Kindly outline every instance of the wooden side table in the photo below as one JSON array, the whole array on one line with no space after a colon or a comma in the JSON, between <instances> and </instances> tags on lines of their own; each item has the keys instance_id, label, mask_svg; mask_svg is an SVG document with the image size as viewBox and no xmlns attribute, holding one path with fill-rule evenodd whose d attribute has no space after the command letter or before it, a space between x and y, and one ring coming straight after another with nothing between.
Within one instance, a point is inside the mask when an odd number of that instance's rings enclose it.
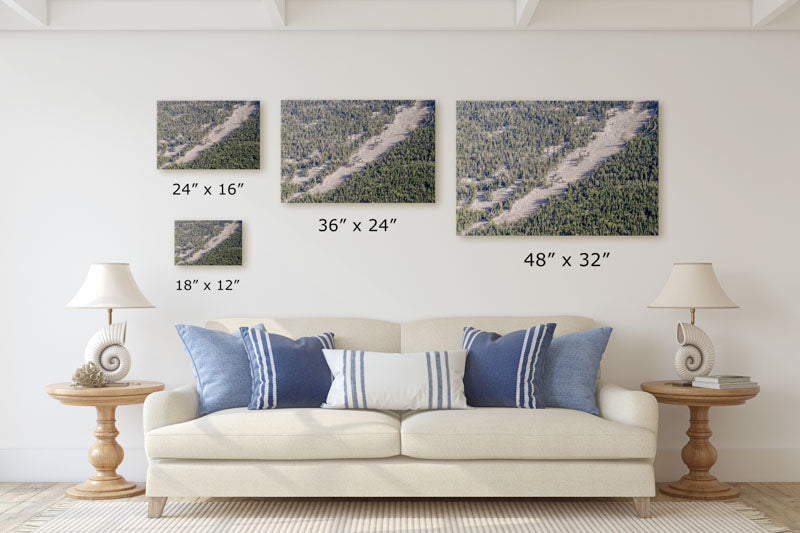
<instances>
[{"instance_id":1,"label":"wooden side table","mask_svg":"<svg viewBox=\"0 0 800 533\"><path fill-rule=\"evenodd\" d=\"M131 381L128 385L97 388L72 387L70 383L59 383L46 386L46 390L49 395L67 405L94 406L97 411L97 425L94 435L97 439L89 451L89 461L96 470L95 474L86 481L68 489L66 494L73 498L90 500L123 498L142 494L146 491L144 484L131 483L115 471L124 458L124 449L116 442L116 437L119 433L115 425L115 411L117 406L143 403L146 397L150 394L164 389L164 383L147 381Z\"/></svg>"},{"instance_id":2,"label":"wooden side table","mask_svg":"<svg viewBox=\"0 0 800 533\"><path fill-rule=\"evenodd\" d=\"M690 413L690 426L687 432L689 441L682 450L682 459L689 469L689 473L685 475L679 480L661 488L662 493L672 496L691 499L716 500L735 498L740 494L737 489L719 481L709 471L716 462L719 454L709 440L712 434L709 427L709 409L713 406L722 406L739 405L756 396L761 389L757 387L744 389L707 389L684 386L679 381L655 381L641 384L641 389L654 395L659 403L689 406Z\"/></svg>"}]
</instances>

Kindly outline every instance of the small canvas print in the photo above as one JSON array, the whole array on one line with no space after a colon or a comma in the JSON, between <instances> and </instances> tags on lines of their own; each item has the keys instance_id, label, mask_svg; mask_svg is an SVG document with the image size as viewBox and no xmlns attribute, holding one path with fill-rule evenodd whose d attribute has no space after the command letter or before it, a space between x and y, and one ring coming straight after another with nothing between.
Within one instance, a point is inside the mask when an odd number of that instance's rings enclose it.
<instances>
[{"instance_id":1,"label":"small canvas print","mask_svg":"<svg viewBox=\"0 0 800 533\"><path fill-rule=\"evenodd\" d=\"M198 221L180 220L175 222L174 235L174 257L175 265L242 266L242 220L208 220Z\"/></svg>"},{"instance_id":2,"label":"small canvas print","mask_svg":"<svg viewBox=\"0 0 800 533\"><path fill-rule=\"evenodd\" d=\"M658 234L659 210L658 101L458 101L457 106L457 234L466 236L523 235L645 236Z\"/></svg>"},{"instance_id":3,"label":"small canvas print","mask_svg":"<svg viewBox=\"0 0 800 533\"><path fill-rule=\"evenodd\" d=\"M260 169L260 103L256 101L183 101L158 101L157 106L157 169Z\"/></svg>"},{"instance_id":4,"label":"small canvas print","mask_svg":"<svg viewBox=\"0 0 800 533\"><path fill-rule=\"evenodd\" d=\"M435 201L435 102L430 100L291 100L281 102L281 197L283 202L305 203L431 203Z\"/></svg>"}]
</instances>

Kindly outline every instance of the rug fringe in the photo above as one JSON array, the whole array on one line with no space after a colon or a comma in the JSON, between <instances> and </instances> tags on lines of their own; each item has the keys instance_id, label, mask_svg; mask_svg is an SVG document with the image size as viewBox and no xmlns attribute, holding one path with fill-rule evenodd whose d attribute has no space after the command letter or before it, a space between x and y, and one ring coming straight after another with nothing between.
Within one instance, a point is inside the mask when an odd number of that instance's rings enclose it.
<instances>
[{"instance_id":1,"label":"rug fringe","mask_svg":"<svg viewBox=\"0 0 800 533\"><path fill-rule=\"evenodd\" d=\"M22 524L12 531L22 533L35 533L40 527L57 518L66 511L78 503L81 503L73 500L65 500L54 504ZM785 527L775 525L764 513L756 509L738 501L732 502L724 502L726 506L744 518L755 524L766 532L771 533L789 533L791 530Z\"/></svg>"},{"instance_id":2,"label":"rug fringe","mask_svg":"<svg viewBox=\"0 0 800 533\"><path fill-rule=\"evenodd\" d=\"M28 520L12 531L15 533L27 533L34 532L48 522L57 517L75 504L76 502L72 500L64 500L64 501L56 503Z\"/></svg>"},{"instance_id":3,"label":"rug fringe","mask_svg":"<svg viewBox=\"0 0 800 533\"><path fill-rule=\"evenodd\" d=\"M771 519L762 512L741 502L733 501L735 502L724 502L733 509L738 512L746 518L755 523L770 533L785 533L790 532L789 528L775 525Z\"/></svg>"}]
</instances>

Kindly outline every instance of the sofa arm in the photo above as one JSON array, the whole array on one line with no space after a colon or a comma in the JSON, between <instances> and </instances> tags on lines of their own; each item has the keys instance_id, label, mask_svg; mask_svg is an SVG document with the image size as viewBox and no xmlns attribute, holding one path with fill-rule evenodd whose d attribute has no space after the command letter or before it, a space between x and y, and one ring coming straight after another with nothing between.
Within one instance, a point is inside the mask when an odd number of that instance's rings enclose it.
<instances>
[{"instance_id":1,"label":"sofa arm","mask_svg":"<svg viewBox=\"0 0 800 533\"><path fill-rule=\"evenodd\" d=\"M599 413L602 418L621 423L645 428L657 435L658 429L658 406L655 397L646 392L628 390L616 385L601 381L597 385L596 396Z\"/></svg>"},{"instance_id":2,"label":"sofa arm","mask_svg":"<svg viewBox=\"0 0 800 533\"><path fill-rule=\"evenodd\" d=\"M191 383L177 389L157 392L148 396L144 403L144 430L145 434L152 430L165 426L176 424L192 420L198 417L199 399L195 384Z\"/></svg>"}]
</instances>

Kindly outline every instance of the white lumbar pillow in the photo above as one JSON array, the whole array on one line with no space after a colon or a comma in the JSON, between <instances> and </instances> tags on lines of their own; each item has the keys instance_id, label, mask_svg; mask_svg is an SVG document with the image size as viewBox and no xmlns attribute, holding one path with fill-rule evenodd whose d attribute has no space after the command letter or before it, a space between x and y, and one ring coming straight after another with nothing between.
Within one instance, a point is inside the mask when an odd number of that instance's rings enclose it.
<instances>
[{"instance_id":1,"label":"white lumbar pillow","mask_svg":"<svg viewBox=\"0 0 800 533\"><path fill-rule=\"evenodd\" d=\"M468 409L464 390L463 380L467 350L436 351L404 354L373 352L357 350L323 349L323 354L333 376L332 382L324 408L353 409L420 410L429 409Z\"/></svg>"}]
</instances>

